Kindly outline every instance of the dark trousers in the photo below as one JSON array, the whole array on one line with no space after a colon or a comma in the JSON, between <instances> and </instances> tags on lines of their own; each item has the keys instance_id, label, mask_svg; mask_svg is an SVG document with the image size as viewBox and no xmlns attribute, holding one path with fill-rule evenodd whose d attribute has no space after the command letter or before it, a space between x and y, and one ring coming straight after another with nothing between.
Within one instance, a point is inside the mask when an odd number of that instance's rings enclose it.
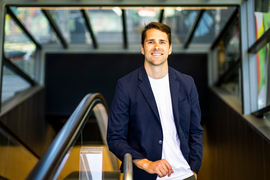
<instances>
[{"instance_id":1,"label":"dark trousers","mask_svg":"<svg viewBox=\"0 0 270 180\"><path fill-rule=\"evenodd\" d=\"M183 180L196 180L195 176L193 175L189 177Z\"/></svg>"}]
</instances>

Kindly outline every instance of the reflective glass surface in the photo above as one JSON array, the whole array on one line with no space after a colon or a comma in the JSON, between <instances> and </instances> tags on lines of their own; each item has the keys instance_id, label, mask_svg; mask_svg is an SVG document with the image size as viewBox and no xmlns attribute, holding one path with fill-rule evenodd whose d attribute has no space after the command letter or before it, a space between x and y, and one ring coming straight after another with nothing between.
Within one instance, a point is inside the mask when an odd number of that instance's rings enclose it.
<instances>
[{"instance_id":1,"label":"reflective glass surface","mask_svg":"<svg viewBox=\"0 0 270 180\"><path fill-rule=\"evenodd\" d=\"M117 8L109 9L94 9L88 10L88 12L90 20L95 36L97 40L97 43L102 44L122 44L123 42L123 33L122 18L121 20L122 13L121 9L116 7Z\"/></svg>"},{"instance_id":2,"label":"reflective glass surface","mask_svg":"<svg viewBox=\"0 0 270 180\"><path fill-rule=\"evenodd\" d=\"M268 43L267 45L258 51L256 58L257 56L257 77L258 95L258 109L261 109L269 105L270 105L270 47L269 49L270 45Z\"/></svg>"},{"instance_id":3,"label":"reflective glass surface","mask_svg":"<svg viewBox=\"0 0 270 180\"><path fill-rule=\"evenodd\" d=\"M13 12L26 28L34 37L38 43L43 44L52 44L59 43L56 35L54 31L50 25L49 22L45 16L42 12L42 10L38 8L22 8L10 7Z\"/></svg>"},{"instance_id":4,"label":"reflective glass surface","mask_svg":"<svg viewBox=\"0 0 270 180\"><path fill-rule=\"evenodd\" d=\"M28 75L32 78L34 77L35 73L35 69L36 49L36 45L31 41L28 38L14 22L10 17L9 15L6 15L5 28L4 54L4 56Z\"/></svg>"},{"instance_id":5,"label":"reflective glass surface","mask_svg":"<svg viewBox=\"0 0 270 180\"><path fill-rule=\"evenodd\" d=\"M223 28L225 24L234 10L235 10L235 7L229 7L226 9L216 9L206 10L203 14L201 20L200 20L197 28L196 29L192 40L191 43L211 43Z\"/></svg>"},{"instance_id":6,"label":"reflective glass surface","mask_svg":"<svg viewBox=\"0 0 270 180\"><path fill-rule=\"evenodd\" d=\"M89 31L86 28L86 24L84 19L80 10L50 10L50 13L60 29L61 32L68 43L85 44L92 44L91 39Z\"/></svg>"},{"instance_id":7,"label":"reflective glass surface","mask_svg":"<svg viewBox=\"0 0 270 180\"><path fill-rule=\"evenodd\" d=\"M26 179L27 175L28 175L35 165L37 162L39 160L28 151L24 148L11 139L12 138L5 133L5 132L0 129L0 179L12 179L21 180Z\"/></svg>"},{"instance_id":8,"label":"reflective glass surface","mask_svg":"<svg viewBox=\"0 0 270 180\"><path fill-rule=\"evenodd\" d=\"M241 99L241 78L240 57L240 53L239 34L239 30L238 21L237 21L230 30L220 42L219 41L218 48L218 73L220 77L224 77L223 81L221 86L233 94L240 99ZM226 74L225 78L224 76L225 72ZM235 63L240 62L237 64Z\"/></svg>"},{"instance_id":9,"label":"reflective glass surface","mask_svg":"<svg viewBox=\"0 0 270 180\"><path fill-rule=\"evenodd\" d=\"M235 62L240 58L240 52L239 35L238 22L236 22L231 29L219 43L218 46L218 68L219 75L221 75L229 69L233 64Z\"/></svg>"},{"instance_id":10,"label":"reflective glass surface","mask_svg":"<svg viewBox=\"0 0 270 180\"><path fill-rule=\"evenodd\" d=\"M254 0L255 10L255 33L256 39L258 39L269 29L270 25L270 1L268 0Z\"/></svg>"},{"instance_id":11,"label":"reflective glass surface","mask_svg":"<svg viewBox=\"0 0 270 180\"><path fill-rule=\"evenodd\" d=\"M266 46L260 49L256 55L257 60L257 78L258 100L258 109L261 109L269 105L270 105L270 92L269 94L270 85L269 78L270 80L269 67L270 58L269 49L269 44L266 45ZM255 8L255 13L254 11L255 19L255 35L257 41L270 27L270 1L268 0L254 0Z\"/></svg>"},{"instance_id":12,"label":"reflective glass surface","mask_svg":"<svg viewBox=\"0 0 270 180\"><path fill-rule=\"evenodd\" d=\"M163 23L164 23L171 27L172 35L172 43L177 44L183 44L185 41L189 31L195 20L198 12L198 10L183 10L180 8L173 9L171 8L165 8L164 19Z\"/></svg>"},{"instance_id":13,"label":"reflective glass surface","mask_svg":"<svg viewBox=\"0 0 270 180\"><path fill-rule=\"evenodd\" d=\"M159 21L160 11L162 11L158 8L140 8L138 9L127 9L126 12L126 22L127 26L128 42L132 44L141 44L141 32L146 24L147 24L152 21L157 22Z\"/></svg>"},{"instance_id":14,"label":"reflective glass surface","mask_svg":"<svg viewBox=\"0 0 270 180\"><path fill-rule=\"evenodd\" d=\"M3 102L8 99L12 97L16 94L30 87L31 86L30 83L29 83L19 76L12 71L10 70L5 66L3 66L2 89L2 102Z\"/></svg>"},{"instance_id":15,"label":"reflective glass surface","mask_svg":"<svg viewBox=\"0 0 270 180\"><path fill-rule=\"evenodd\" d=\"M81 133L74 146L70 148L69 152L67 153L62 161L60 166L57 171L58 172L56 175L57 179L98 179L102 180L113 179L119 179L120 174L118 162L117 158L110 152L107 146L102 139L106 141L107 122L108 116L107 112L105 108L102 104L97 104L94 108L91 114L87 120L88 121L84 127ZM101 174L102 178L99 178Z\"/></svg>"}]
</instances>

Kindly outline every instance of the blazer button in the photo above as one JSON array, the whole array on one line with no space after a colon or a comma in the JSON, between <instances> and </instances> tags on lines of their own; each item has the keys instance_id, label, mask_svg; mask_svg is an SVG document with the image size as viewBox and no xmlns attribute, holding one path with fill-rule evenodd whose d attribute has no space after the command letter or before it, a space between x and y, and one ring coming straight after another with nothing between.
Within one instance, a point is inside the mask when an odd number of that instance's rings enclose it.
<instances>
[{"instance_id":1,"label":"blazer button","mask_svg":"<svg viewBox=\"0 0 270 180\"><path fill-rule=\"evenodd\" d=\"M162 144L162 140L159 140L158 143L161 144Z\"/></svg>"}]
</instances>

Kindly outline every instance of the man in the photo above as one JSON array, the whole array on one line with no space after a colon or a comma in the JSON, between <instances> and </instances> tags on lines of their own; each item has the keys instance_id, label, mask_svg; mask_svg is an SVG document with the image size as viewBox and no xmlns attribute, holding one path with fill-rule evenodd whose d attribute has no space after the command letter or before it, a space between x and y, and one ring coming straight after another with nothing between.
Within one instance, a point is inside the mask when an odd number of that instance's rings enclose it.
<instances>
[{"instance_id":1,"label":"man","mask_svg":"<svg viewBox=\"0 0 270 180\"><path fill-rule=\"evenodd\" d=\"M155 22L148 24L142 32L141 51L145 57L144 66L134 71L122 78L118 81L114 98L112 104L108 122L107 138L109 149L122 161L125 154L129 152L132 156L134 165L133 168L134 180L177 179L182 179L195 180L201 164L202 154L202 136L203 130L200 124L201 115L198 98L198 94L193 79L189 76L185 75L168 66L168 56L172 53L171 36L171 29L167 25Z\"/></svg>"}]
</instances>

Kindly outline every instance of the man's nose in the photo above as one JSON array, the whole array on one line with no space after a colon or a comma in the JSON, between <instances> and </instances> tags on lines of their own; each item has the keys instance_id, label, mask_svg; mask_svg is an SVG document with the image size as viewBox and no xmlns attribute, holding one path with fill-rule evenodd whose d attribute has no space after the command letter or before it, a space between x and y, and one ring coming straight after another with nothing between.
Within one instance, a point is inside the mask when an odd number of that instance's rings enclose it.
<instances>
[{"instance_id":1,"label":"man's nose","mask_svg":"<svg viewBox=\"0 0 270 180\"><path fill-rule=\"evenodd\" d=\"M155 43L154 49L157 50L161 49L160 48L160 45L157 43Z\"/></svg>"}]
</instances>

